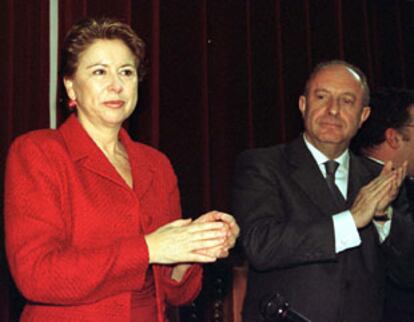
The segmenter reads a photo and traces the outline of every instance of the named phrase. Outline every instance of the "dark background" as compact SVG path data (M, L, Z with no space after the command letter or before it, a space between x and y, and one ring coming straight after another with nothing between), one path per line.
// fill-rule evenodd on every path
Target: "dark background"
M247 148L275 144L289 140L301 132L301 121L297 106L297 101L307 76L314 65L323 60L338 58L354 63L367 73L371 88L390 86L414 88L414 2L408 0L154 0L59 0L59 37L61 41L68 27L83 16L111 16L120 18L131 25L147 43L150 74L140 86L140 99L138 108L127 124L130 133L135 139L159 148L170 157L179 178L184 216L193 217L210 209L229 210L229 198L233 164L237 154ZM14 137L30 130L49 126L49 0L0 0L0 183L4 182L4 164L8 146ZM234 289L232 271L242 265L242 255L236 249L230 259L206 267L204 291L192 305L181 310L181 321L233 321L237 318L232 309L238 288ZM0 254L0 321L15 321L22 302L9 277L3 250ZM3 196L3 183L0 190Z

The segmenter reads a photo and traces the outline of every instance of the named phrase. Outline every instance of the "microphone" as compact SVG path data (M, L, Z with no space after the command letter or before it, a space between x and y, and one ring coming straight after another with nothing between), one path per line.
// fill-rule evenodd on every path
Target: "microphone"
M263 316L267 322L312 322L310 320L299 313L290 308L289 303L278 293L263 298L260 305L260 310Z

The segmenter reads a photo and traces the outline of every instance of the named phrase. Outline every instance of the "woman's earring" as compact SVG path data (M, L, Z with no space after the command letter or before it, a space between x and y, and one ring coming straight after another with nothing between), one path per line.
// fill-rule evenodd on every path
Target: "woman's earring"
M75 109L77 105L76 100L70 99L68 102L68 107L71 111Z

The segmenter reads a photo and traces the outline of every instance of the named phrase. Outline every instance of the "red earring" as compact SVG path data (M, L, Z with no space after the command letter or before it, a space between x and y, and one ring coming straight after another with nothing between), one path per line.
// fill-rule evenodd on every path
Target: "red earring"
M68 107L70 110L74 110L75 109L77 105L76 100L70 99L68 102Z

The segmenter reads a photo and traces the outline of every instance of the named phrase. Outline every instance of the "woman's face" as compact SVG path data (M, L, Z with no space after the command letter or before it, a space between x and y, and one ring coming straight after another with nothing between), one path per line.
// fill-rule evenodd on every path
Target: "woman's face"
M76 101L77 107L77 114L80 122L86 127L92 126L95 127L120 127L123 121L129 117L134 110L138 99L138 82L137 67L134 56L130 49L120 40L97 40L80 54L77 69L73 77L64 79L64 84L69 98Z

